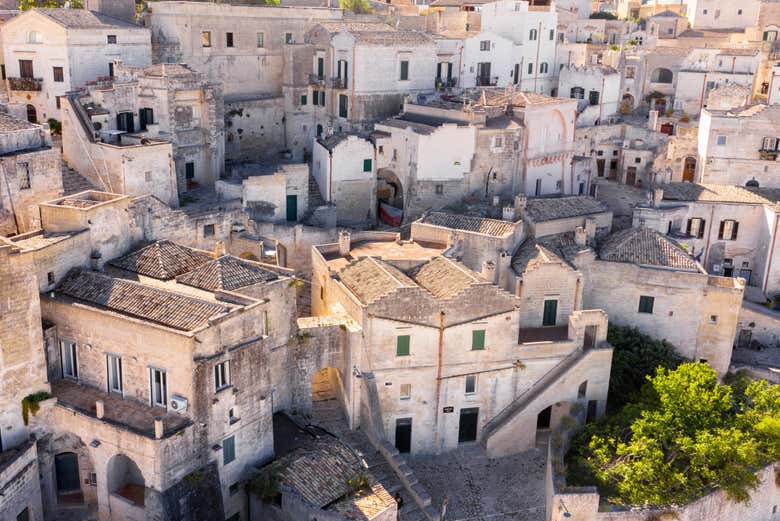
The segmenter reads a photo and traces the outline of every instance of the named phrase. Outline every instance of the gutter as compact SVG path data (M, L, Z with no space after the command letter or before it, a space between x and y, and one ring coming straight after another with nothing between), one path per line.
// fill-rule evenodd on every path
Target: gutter
M437 358L436 391L434 418L434 447L438 447L439 443L439 418L440 396L442 376L443 343L445 313L442 310L439 315L438 353Z

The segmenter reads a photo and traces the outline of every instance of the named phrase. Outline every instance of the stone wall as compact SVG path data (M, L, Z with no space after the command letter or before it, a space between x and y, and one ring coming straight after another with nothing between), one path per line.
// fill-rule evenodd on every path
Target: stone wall
M261 157L274 157L282 151L289 148L286 137L286 128L284 106L284 99L280 97L263 97L252 99L243 99L225 102L225 158L232 161L254 159Z
M24 519L37 521L43 519L43 507L41 499L41 490L39 482L36 443L29 441L13 449L6 451L4 446L4 461L0 469L0 510L7 519L21 519L21 515L26 511L29 517Z
M48 148L43 148L38 150L14 152L3 155L0 159L0 217L0 235L23 233L40 228L41 222L38 203L59 197L63 194L61 164L59 150Z

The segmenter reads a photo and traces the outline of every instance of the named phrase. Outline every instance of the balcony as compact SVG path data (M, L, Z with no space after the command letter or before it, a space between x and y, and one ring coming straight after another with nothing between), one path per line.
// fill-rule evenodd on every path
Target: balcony
M309 85L318 86L324 86L325 84L325 79L324 77L317 74L310 73L309 76Z
M778 156L780 154L780 150L770 150L760 149L759 152L760 159L765 160L772 161L776 161Z
M8 77L8 88L12 91L42 91L43 78L30 78L26 77L22 78L16 77Z
M333 77L335 78L331 78L330 83L331 88L336 89L347 89L347 83L346 79L338 77Z
M476 81L476 86L496 86L499 78L497 76L489 77L481 76L477 76Z
M446 79L442 78L436 78L435 82L437 90L443 90L457 86L457 78L450 78Z

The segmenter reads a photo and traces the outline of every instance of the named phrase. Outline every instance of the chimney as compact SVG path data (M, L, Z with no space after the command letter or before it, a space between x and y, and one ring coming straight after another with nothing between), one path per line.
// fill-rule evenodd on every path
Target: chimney
M162 418L155 418L154 423L154 427L155 439L160 439L163 437L164 431L164 427Z
M525 194L518 194L514 200L514 205L517 215L520 215L526 207L527 202L527 198Z
M497 282L500 287L507 289L508 283L508 277L511 270L512 255L506 250L500 252L498 263L498 280Z
M586 236L588 240L594 239L596 235L596 223L595 219L591 218L586 218L584 228Z
M212 255L214 259L217 259L225 255L225 250L224 243L221 241L216 241L216 242Z
M101 420L104 416L104 403L102 400L98 400L95 402L96 410L96 417Z
M577 246L584 247L587 245L587 235L584 227L579 226L575 230L575 242Z
M514 206L509 205L503 207L503 213L502 217L504 221L513 222L516 220L516 210Z
M653 197L652 204L654 208L658 208L660 205L663 199L664 192L663 188L654 188L653 191Z
M90 256L90 269L94 271L98 271L101 267L101 263L100 263L102 256L101 252L94 250Z
M339 232L338 236L338 240L339 256L347 256L351 249L351 235L349 231L344 230Z
M491 283L495 283L495 279L496 267L495 263L492 261L483 262L481 274L484 279Z

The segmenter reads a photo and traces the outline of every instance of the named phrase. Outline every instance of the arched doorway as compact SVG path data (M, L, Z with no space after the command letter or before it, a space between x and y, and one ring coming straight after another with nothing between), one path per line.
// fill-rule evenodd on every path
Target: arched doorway
M73 452L64 452L59 454L55 455L54 461L55 465L55 476L56 482L57 500L59 504L79 504L83 503L84 499L81 489L81 481L79 471L79 462L77 454Z
M110 494L118 496L139 506L143 506L145 502L145 481L142 473L134 461L121 453L112 457L109 461L107 468L107 485Z
M694 182L696 167L696 158L692 157L686 157L684 161L683 174L682 178L684 182Z
M633 95L627 93L623 95L621 103L621 114L632 114L634 107L634 99Z
M750 179L752 180L747 181L745 186L748 187L754 188L758 188L760 186L759 182L755 179Z
M399 226L402 218L404 207L404 196L403 187L401 181L393 171L386 169L379 169L377 172L377 215L385 222L392 225Z
M318 138L322 137L323 131L323 127L321 124L317 124L316 129L316 137Z
M36 123L38 122L37 117L37 112L35 106L31 104L27 104L26 107L27 116L27 120L32 123Z

